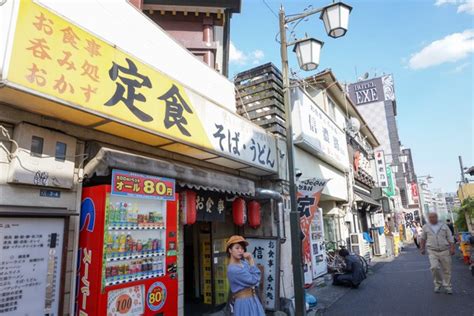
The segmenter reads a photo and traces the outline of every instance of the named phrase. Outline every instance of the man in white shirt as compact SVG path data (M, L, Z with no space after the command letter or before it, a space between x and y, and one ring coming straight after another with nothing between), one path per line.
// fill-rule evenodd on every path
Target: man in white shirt
M421 254L425 254L427 249L429 255L430 267L433 277L435 293L439 293L442 285L443 286L447 294L452 294L451 275L451 256L455 254L454 241L451 231L447 225L441 222L438 222L438 217L437 213L429 213L428 215L429 223L425 224L422 229L420 248Z

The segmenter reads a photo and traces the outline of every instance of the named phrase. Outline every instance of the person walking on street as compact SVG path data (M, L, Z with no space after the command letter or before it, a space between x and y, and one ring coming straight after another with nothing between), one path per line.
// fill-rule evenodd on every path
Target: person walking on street
M259 285L261 277L261 272L255 264L253 257L251 253L246 252L246 248L249 244L242 236L234 235L229 238L226 245L227 254L230 260L227 271L227 276L229 281L232 294L233 304L233 315L238 316L266 316L262 305L257 295L256 294L255 287Z
M450 219L448 219L447 218L446 223L449 228L450 229L455 241L456 241L455 235L454 226Z
M422 231L422 229L419 223L418 222L414 222L413 226L412 224L412 229L414 242L417 248L419 249L420 247L420 242L419 242Z
M434 283L434 292L438 294L441 290L441 286L443 286L447 294L452 294L451 273L451 257L455 252L454 240L450 229L446 224L439 222L437 213L429 213L428 216L429 222L423 226L420 238L420 250L423 255L428 252L429 261Z

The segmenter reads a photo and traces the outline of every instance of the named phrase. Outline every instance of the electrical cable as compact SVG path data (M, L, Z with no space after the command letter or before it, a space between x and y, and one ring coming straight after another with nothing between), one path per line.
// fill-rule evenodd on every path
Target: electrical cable
M279 19L279 16L278 15L271 7L266 1L267 0L262 0L265 5L276 18Z

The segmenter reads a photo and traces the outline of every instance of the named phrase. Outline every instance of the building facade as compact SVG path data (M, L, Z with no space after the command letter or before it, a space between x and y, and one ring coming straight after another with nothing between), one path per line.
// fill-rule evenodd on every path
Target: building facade
M24 263L15 278L33 277L35 281L20 289L12 289L7 293L20 290L31 294L15 297L17 312L32 314L44 309L44 313L94 315L106 314L122 295L140 295L132 307L138 311L189 315L209 310L227 300L228 286L225 282L225 239L236 232L252 238L253 251L265 266L265 307L270 310L279 309L280 286L292 297L292 284L280 282L280 256L286 230L282 222L282 196L268 179L282 180L285 152L273 135L235 113L235 97L233 84L186 49L159 26L127 2L96 1L78 4L44 0L37 1L6 2L0 9L2 23L0 53L1 61L0 116L2 152L0 156L0 222L14 235L39 246L32 251L9 246L1 253L19 257ZM27 260L39 260L42 273L34 272ZM211 56L215 66L221 58L217 48ZM250 223L245 220L244 206L248 206ZM146 46L136 34L147 34ZM206 17L207 12L193 12L194 16ZM217 19L218 11L208 13Z
M400 158L402 154L396 118L397 114L397 108L393 76L391 75L384 75L384 76L366 80L362 80L348 85L348 93L351 99L357 107L382 145L377 149L382 150L387 164L397 166L398 170L392 174L396 185L399 189L402 202L405 208L408 204L407 188Z

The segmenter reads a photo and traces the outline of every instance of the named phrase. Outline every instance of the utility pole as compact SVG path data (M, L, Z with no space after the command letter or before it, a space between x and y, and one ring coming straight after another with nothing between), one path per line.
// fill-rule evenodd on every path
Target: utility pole
M291 235L292 257L292 267L294 284L295 298L295 311L296 315L306 315L306 305L304 297L304 281L302 257L302 242L300 238L300 230L301 232L299 213L297 208L296 193L297 193L295 177L293 136L292 127L292 119L290 99L290 90L289 71L285 22L285 13L282 6L279 13L280 49L282 64L283 88L284 97L284 101L286 116L286 138L288 165L290 204L290 219Z
M459 156L458 155L459 161L461 172L461 183L468 183L467 180L467 179L464 175L464 168L462 160L462 158L463 157Z

